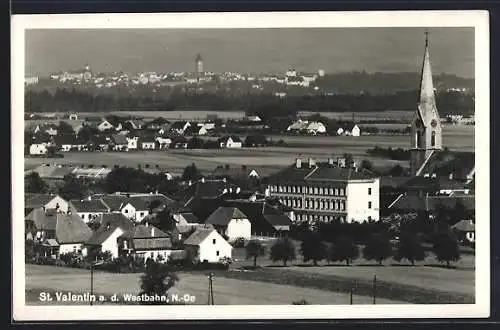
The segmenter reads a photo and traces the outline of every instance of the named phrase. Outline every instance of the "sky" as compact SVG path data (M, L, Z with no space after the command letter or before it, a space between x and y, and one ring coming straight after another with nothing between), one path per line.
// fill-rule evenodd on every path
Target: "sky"
M327 73L358 71L377 72L420 72L424 48L425 28L378 28L371 28L223 29L105 29L84 30L76 29L57 30L43 29L25 31L25 76L45 76L52 72L82 69L87 63L94 72L105 72L122 71L132 73L149 71L164 72L194 71L196 54L200 53L203 60L205 71L222 72L281 73L291 66L299 71L312 73L322 68ZM433 74L447 73L467 78L474 78L474 28L451 28L428 28L430 52Z

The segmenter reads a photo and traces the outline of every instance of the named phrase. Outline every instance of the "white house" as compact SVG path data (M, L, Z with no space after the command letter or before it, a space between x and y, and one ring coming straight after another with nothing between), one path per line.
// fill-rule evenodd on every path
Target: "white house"
M100 218L104 213L108 213L110 210L101 200L97 199L91 200L93 199L88 199L84 200L70 200L69 207L72 213L76 213L86 224L91 220Z
M144 139L140 139L140 148L143 150L154 150L156 146L156 143L154 138L142 138Z
M195 232L188 237L184 242L185 250L188 255L194 256L194 259L200 262L205 262L215 263L220 262L222 258L232 258L232 246L213 228L202 228L198 227Z
M70 253L78 253L86 256L85 244L93 234L92 231L83 221L78 215L70 213L69 214L57 213L56 234L56 239L59 245L59 254Z
M175 213L172 215L175 221L177 226L194 226L199 225L199 221L196 216L195 217L193 213L187 212L183 212L185 213Z
M304 121L300 119L298 120L287 127L287 131L290 132L297 132L306 129L309 123L308 121Z
M100 132L105 131L114 128L114 126L106 120L101 121L97 127Z
M127 137L127 143L128 141L127 149L130 150L137 150L137 147L138 137L134 136L135 137Z
M170 145L172 141L170 138L158 137L156 137L156 142L158 143L159 149L165 149L169 148Z
M380 179L374 177L372 178L353 178L347 181L346 194L348 197L346 201L346 209L347 213L346 218L346 222L363 222L369 220L378 221L380 211L379 207L380 199Z
M86 243L88 249L97 248L102 252L110 252L113 259L119 257L119 253L118 238L124 234L125 230L118 226L112 226L111 224L107 224L107 225L103 227L101 226Z
M320 122L312 122L308 123L308 124L306 128L305 128L308 134L316 135L317 134L322 134L326 133L326 128L324 124Z
M224 137L219 140L220 148L241 148L242 146L242 142L240 138L236 136L227 136L225 137Z
M73 113L69 115L69 120L73 121L78 120L78 115L75 113Z
M241 212L238 208L234 207L219 207L209 216L205 222L207 224L213 225L213 226L220 234L225 235L230 242L239 238L250 239L251 235L251 224L246 215Z
M344 129L341 127L339 127L336 132L338 136L339 135L342 135L344 133Z
M131 197L116 195L108 195L101 198L102 202L109 208L110 212L115 212L123 214L127 218L136 222L139 222L150 213L146 201L140 197Z
M350 136L358 137L362 134L361 133L359 126L355 124L350 124L349 126L345 128L344 133L345 135Z
M69 208L69 203L64 199L58 195L40 194L25 194L25 208L43 208L44 210L48 210L52 209L60 212L67 213Z
M29 151L30 155L43 155L47 154L47 143L43 142L45 143L35 143L30 145Z
M185 131L191 126L190 122L186 121L177 121L172 124L170 128L173 132L175 132L179 134L184 134Z

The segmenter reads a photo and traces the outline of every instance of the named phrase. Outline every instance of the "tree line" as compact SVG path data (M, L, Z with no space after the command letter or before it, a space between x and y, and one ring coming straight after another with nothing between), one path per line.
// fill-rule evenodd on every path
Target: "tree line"
M175 89L164 95L155 97L136 95L129 91L116 94L83 91L75 88L71 89L57 88L54 92L31 90L25 91L25 112L92 112L148 110L155 111L168 111L182 109L211 110L223 111L238 110L268 118L280 116L296 115L297 111L348 112L366 112L390 110L410 110L415 108L418 97L418 90L400 91L389 94L374 95L369 93L358 94L321 94L291 95L284 98L278 98L272 94L243 93L238 95L234 95L228 92L200 92L194 93ZM474 113L474 95L450 91L443 91L436 95L438 109L442 115L453 114L469 114Z

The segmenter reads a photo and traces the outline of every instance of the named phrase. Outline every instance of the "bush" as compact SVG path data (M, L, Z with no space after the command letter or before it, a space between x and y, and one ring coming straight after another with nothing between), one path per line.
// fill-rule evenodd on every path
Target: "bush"
M383 261L391 256L392 256L392 245L388 236L381 234L373 234L366 245L363 250L363 255L366 260L373 260L377 261L382 266Z
M234 247L232 248L241 248L245 247L245 239L242 237L240 237L233 241L231 245Z
M348 236L341 236L335 240L335 241L330 247L327 258L328 261L345 261L347 266L349 266L352 260L358 258L359 254L359 250L353 239Z
M273 262L282 261L284 266L287 266L287 262L296 258L296 253L294 244L286 236L285 238L281 238L277 240L275 244L271 248L271 253L270 257Z

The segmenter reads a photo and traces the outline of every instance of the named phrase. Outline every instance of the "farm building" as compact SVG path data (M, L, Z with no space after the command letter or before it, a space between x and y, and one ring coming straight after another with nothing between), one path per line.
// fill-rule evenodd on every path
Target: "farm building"
M217 263L224 258L231 258L232 254L232 246L213 228L197 228L195 232L192 234L183 242L185 247L186 254L196 257L193 259L203 262Z
M238 208L234 207L219 207L209 216L205 222L207 224L213 225L216 230L222 235L226 236L230 242L235 240L239 238L249 239L251 236L251 224L246 215L241 212Z

